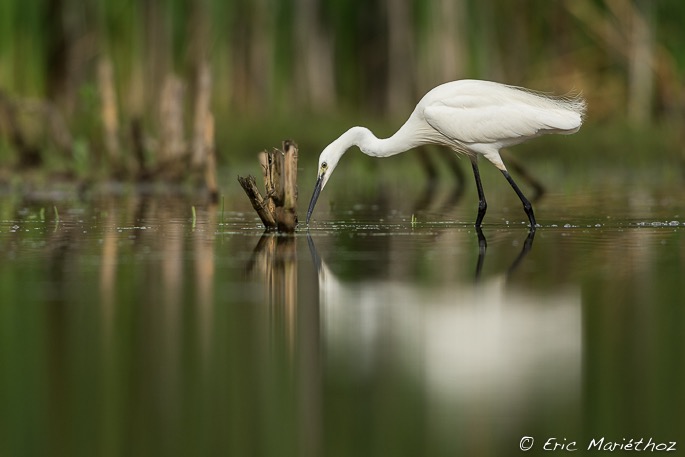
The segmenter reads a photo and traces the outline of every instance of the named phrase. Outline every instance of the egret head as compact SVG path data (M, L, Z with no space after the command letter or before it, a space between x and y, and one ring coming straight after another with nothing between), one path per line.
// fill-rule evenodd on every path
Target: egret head
M320 193L322 191L331 175L336 167L341 156L343 155L347 148L342 146L336 141L325 148L319 157L317 179L313 194L308 209L306 221L308 224Z

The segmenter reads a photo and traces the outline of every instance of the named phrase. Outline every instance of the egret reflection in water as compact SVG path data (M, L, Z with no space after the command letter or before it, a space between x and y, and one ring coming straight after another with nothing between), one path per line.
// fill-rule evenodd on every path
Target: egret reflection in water
M319 255L312 238L308 237L309 247L318 271L321 329L329 365L363 379L389 364L396 365L401 373L421 385L441 427L440 414L462 414L463 420L469 421L468 412L475 412L508 423L518 420L532 404L544 408L578 399L581 372L582 340L581 295L578 287L543 292L518 286L510 277L533 247L534 235L529 234L520 253L503 273L484 278L479 276L486 254L486 242L482 232L479 237L479 255L476 281L432 283L428 285L392 279L372 279L350 282L340 279Z

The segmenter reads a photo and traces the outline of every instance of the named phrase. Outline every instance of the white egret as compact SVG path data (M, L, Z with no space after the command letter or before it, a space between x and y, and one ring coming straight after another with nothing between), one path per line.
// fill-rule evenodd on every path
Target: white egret
M393 136L380 140L369 129L362 127L352 127L324 149L319 158L317 180L307 213L307 225L318 198L343 154L352 146L357 146L364 153L373 157L388 157L425 144L434 144L447 146L459 153L465 154L470 158L477 188L479 200L478 213L475 225L480 227L487 208L477 163L478 155L482 155L501 171L520 199L531 224L531 230L535 230L536 224L532 206L509 174L500 156L500 149L518 144L532 138L549 133L571 134L576 132L582 124L586 106L585 101L579 96L555 97L525 89L489 81L473 80L460 80L442 84L429 91L419 102L406 122Z

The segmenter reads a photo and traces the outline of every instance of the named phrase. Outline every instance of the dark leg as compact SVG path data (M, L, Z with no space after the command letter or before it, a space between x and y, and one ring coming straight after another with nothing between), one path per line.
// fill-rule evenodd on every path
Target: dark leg
M536 228L536 222L533 211L532 205L519 188L510 175L506 170L501 170L503 174L514 190L520 199L523 204L524 209L530 221L531 227L531 231L534 231Z
M477 188L478 196L479 197L478 214L475 224L476 227L480 227L481 225L487 209L487 204L484 193L477 163L477 157L473 156L475 157L470 157Z
M535 201L546 193L545 186L527 170L519 160L514 156L510 154L506 154L506 151L499 151L507 164L507 168L512 170L530 186L533 188L533 194L530 201Z

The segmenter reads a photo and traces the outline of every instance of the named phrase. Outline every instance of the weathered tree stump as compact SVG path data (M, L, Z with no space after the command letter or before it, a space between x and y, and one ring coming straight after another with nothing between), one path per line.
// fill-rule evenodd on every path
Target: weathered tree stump
M257 186L255 176L238 177L238 180L245 191L253 206L267 230L275 230L288 233L294 232L298 222L296 209L298 192L297 187L297 171L298 149L296 144L290 140L284 140L282 150L275 149L271 151L265 151L259 154L259 159L263 173L266 196L262 196Z

